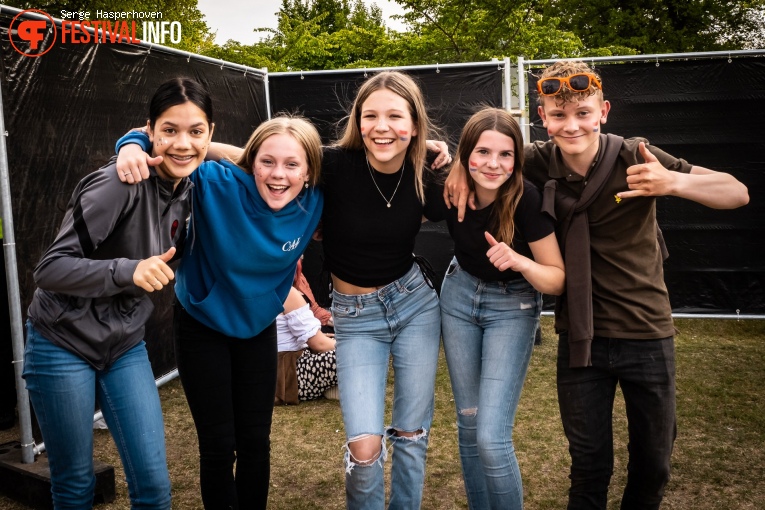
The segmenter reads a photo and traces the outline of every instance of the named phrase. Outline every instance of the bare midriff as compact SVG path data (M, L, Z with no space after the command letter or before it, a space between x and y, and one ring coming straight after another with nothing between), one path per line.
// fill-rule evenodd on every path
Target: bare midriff
M351 284L340 279L333 274L332 277L333 285L333 289L338 292L347 295L358 295L371 293L377 291L384 286L370 287L362 287Z

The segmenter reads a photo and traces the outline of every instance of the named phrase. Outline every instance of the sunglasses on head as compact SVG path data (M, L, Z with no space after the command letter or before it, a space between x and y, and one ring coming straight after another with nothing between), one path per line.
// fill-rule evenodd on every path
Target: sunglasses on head
M602 85L594 74L588 73L579 73L564 77L550 77L540 79L537 83L537 89L540 95L545 96L553 96L559 94L564 84L573 92L585 92L593 85L602 90Z

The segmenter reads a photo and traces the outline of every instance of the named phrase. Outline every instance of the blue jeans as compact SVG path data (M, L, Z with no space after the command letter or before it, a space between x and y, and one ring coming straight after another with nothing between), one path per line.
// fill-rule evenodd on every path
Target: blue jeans
M382 453L376 462L360 463L369 459L353 459L346 444L346 501L348 509L382 509L385 505L383 466L386 456L385 443L388 438L394 446L392 456L390 509L418 509L421 505L429 430L432 420L434 401L434 388L440 343L440 316L437 294L425 282L416 263L406 275L373 293L361 295L347 295L333 292L332 310L336 337L337 368L341 408L348 442L371 436L382 436ZM394 375L394 393L391 425L386 429L384 425L385 398L389 361L392 356ZM416 434L411 437L397 435L396 431Z
M455 258L448 268L441 291L442 332L446 357L456 406L460 456L470 510L494 509L511 510L523 508L523 487L512 437L516 411L533 348L541 307L541 295L525 280L510 282L488 282L474 277L461 268Z
M171 505L171 490L166 460L163 418L158 394L144 341L127 351L107 369L98 371L78 356L46 339L27 320L27 335L23 375L45 444L50 468L53 501L55 509L92 509L96 481L93 464L93 419L96 403L100 405L105 420L114 439L123 463L132 509L169 509Z
M670 473L670 459L676 434L675 399L675 365L674 342L672 337L656 340L632 340L596 337L592 344L592 367L569 368L569 350L567 334L560 334L557 367L558 398L564 430L569 442L569 450L572 460L568 509L606 509L608 488L613 469L613 438L612 423L613 405L617 383L621 388L626 406L629 439L628 448L629 456L627 482L621 504L622 510L659 508Z

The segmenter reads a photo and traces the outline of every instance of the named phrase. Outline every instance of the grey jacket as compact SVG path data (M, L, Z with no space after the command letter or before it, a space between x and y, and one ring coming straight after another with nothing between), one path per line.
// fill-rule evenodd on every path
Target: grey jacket
M171 182L160 179L153 170L150 178L137 185L126 185L118 180L114 157L107 165L83 178L74 190L57 237L41 259L34 271L34 278L38 287L28 310L28 317L37 331L52 342L78 355L99 370L108 367L125 352L144 340L145 325L153 310L153 304L144 290L133 283L133 274L140 260L162 254L185 239L186 220L189 215L192 183L185 177L174 190ZM182 252L182 246L178 246L177 256Z

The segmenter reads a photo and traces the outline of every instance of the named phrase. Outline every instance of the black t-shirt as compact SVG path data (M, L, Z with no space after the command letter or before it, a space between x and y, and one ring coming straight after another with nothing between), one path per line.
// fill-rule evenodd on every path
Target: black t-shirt
M445 204L436 219L445 219L455 245L454 250L458 262L462 268L475 277L485 281L509 281L523 279L523 274L511 270L499 271L489 260L486 254L490 247L483 233L487 231L496 236L490 228L495 202L479 210L466 209L463 222L457 222L457 208L453 207L447 210ZM524 178L524 190L514 214L515 229L512 250L534 260L528 243L540 240L554 232L554 220L541 210L541 194L534 184Z
M382 173L368 168L364 151L332 147L325 148L322 166L322 186L326 197L322 221L323 246L326 264L331 273L346 282L363 287L370 287L386 285L405 275L412 265L415 240L424 216L430 219L433 214L433 205L443 201L436 186L428 185L426 189L426 206L422 205L416 193L414 170L408 161L404 169L392 174ZM425 170L426 185L433 180L433 172ZM391 207L387 207L386 200L390 200Z

